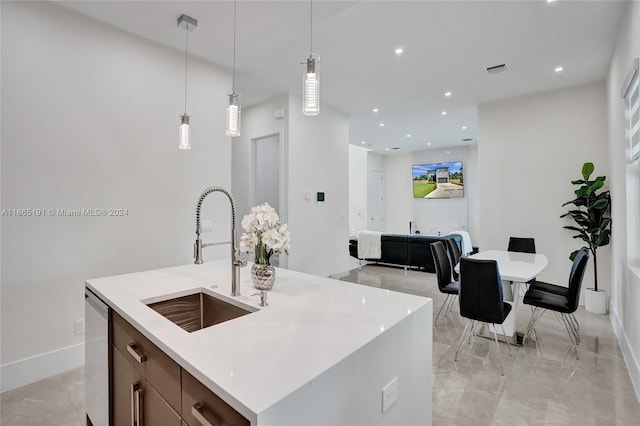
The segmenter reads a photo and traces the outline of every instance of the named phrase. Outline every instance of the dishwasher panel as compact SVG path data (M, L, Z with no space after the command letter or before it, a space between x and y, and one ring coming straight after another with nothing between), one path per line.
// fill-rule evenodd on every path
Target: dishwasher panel
M86 388L85 392L86 402L86 412L91 424L95 426L109 426L109 376L108 365L109 353L108 330L108 306L89 289L85 287L85 322L86 326L85 335L85 378Z

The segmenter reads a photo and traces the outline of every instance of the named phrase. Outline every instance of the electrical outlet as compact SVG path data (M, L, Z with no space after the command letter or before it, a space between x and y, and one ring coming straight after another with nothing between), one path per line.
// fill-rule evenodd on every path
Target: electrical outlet
M209 232L213 232L214 228L213 221L209 220L204 220L206 221L202 221L201 225L201 229L203 233Z
M79 319L75 321L75 333L76 335L80 335L85 333L85 320L83 319Z
M394 404L397 399L398 393L397 377L394 377L391 382L388 383L382 390L382 413L384 413Z

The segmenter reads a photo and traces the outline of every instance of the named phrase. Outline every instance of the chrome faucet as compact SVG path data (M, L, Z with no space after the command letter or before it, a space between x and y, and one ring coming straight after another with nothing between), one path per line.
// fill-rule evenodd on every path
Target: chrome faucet
M208 195L214 192L220 192L226 195L230 201L232 217L231 230L231 239L230 243L231 249L232 274L231 291L232 296L240 296L240 288L239 284L240 278L240 268L246 266L247 262L240 257L236 242L236 220L235 205L233 197L230 192L223 188L218 186L211 186L203 191L198 200L196 210L196 240L194 246L194 252L195 264L203 264L202 253L202 248L209 246L218 245L221 243L215 243L203 244L201 238L201 222L200 218L201 212L201 207L204 200Z

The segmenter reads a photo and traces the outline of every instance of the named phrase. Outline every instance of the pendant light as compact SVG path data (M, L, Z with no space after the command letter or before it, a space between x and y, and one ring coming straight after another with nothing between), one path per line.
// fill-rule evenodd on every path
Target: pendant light
M313 0L310 0L310 53L309 57L306 61L306 70L303 83L303 97L302 102L304 115L318 115L320 110L319 97L319 57L313 54Z
M188 33L195 30L197 27L197 20L187 15L183 14L178 18L177 23L178 27L185 29L186 36L185 51L185 63L184 104L184 113L181 117L181 123L179 131L179 150L191 150L191 143L190 139L191 135L191 131L189 121L190 118L187 114L187 82L188 60Z
M236 24L237 2L234 0L234 15L233 38L233 62L232 85L232 90L228 95L229 102L226 113L226 126L225 135L233 137L238 137L242 134L240 133L241 119L241 115L240 94L235 92L235 79L236 57Z

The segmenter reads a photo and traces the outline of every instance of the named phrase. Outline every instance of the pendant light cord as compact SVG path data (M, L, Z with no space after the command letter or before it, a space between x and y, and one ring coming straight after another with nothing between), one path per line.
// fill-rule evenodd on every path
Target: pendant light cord
M237 6L237 2L238 1L234 0L234 19L233 40L233 63L232 84L232 93L235 94L235 81L236 59L236 24Z
M185 81L184 85L185 89L185 99L184 104L185 104L184 108L185 112L184 115L188 114L187 113L187 83L188 61L188 43L189 25L187 21L186 30L186 37L185 58Z
M310 0L310 57L312 57L313 53L313 0Z

